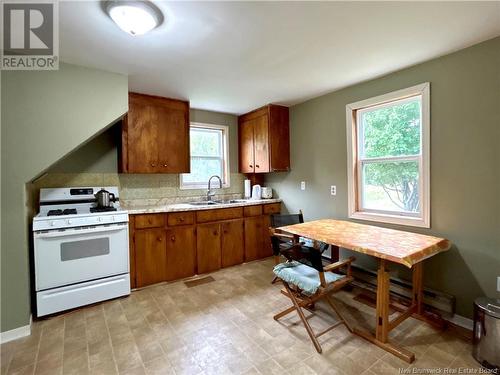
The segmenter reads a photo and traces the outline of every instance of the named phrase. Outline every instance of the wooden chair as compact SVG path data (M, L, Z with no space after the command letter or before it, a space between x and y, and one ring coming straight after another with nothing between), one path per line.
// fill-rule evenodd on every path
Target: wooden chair
M271 215L270 220L271 227L269 228L271 236L275 236L279 242L279 246L273 246L273 254L276 266L281 262L280 247L289 248L293 243L293 236L285 234L280 233L279 227L296 224L304 223L303 214L301 209L298 214L275 214Z
M292 312L296 311L315 347L319 354L323 351L317 338L343 323L351 333L352 328L335 305L330 295L339 290L353 280L351 273L351 263L356 259L352 256L346 260L323 266L320 248L305 246L299 243L293 243L291 247L279 249L280 254L286 258L287 262L277 264L273 270L277 278L282 281L284 288L281 292L291 300L292 306L274 316L275 321ZM317 334L313 331L302 309L308 309L321 299L325 299L327 303L338 316L339 321ZM273 248L279 246L281 234L272 236ZM347 268L345 274L333 273L343 267Z

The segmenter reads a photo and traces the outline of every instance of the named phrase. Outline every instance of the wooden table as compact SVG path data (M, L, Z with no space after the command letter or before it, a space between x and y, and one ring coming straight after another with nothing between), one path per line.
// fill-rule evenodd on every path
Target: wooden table
M415 354L388 341L388 333L411 315L424 319L422 303L423 299L422 268L423 260L450 248L450 242L445 239L420 234L345 221L328 219L323 219L278 228L282 231L293 234L297 241L299 237L304 237L330 244L332 248L332 257L337 254L339 247L370 255L380 259L377 275L376 317L375 334L358 328L354 330L356 334L410 363L414 362ZM413 288L411 305L394 319L389 320L389 298L390 276L387 268L389 262L401 263L412 270L412 278Z

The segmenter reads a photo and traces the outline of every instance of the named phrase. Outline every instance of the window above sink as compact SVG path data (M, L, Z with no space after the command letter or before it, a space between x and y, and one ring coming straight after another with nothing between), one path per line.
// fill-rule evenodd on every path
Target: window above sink
M230 187L229 174L228 141L228 127L224 125L218 125L198 123L191 123L190 128L190 135L191 173L180 174L180 189L206 189L208 180L213 175L217 175L221 177L223 185L222 188ZM214 187L218 189L217 183Z

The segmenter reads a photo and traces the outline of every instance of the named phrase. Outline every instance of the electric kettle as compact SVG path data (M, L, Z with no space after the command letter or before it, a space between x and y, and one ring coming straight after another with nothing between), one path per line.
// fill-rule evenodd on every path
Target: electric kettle
M261 190L261 186L257 184L252 186L252 194L251 199L254 200L260 200L261 198L262 191Z
M115 196L114 194L109 192L103 188L102 188L93 196L96 198L97 202L97 207L99 208L103 208L112 207L112 202L116 202Z

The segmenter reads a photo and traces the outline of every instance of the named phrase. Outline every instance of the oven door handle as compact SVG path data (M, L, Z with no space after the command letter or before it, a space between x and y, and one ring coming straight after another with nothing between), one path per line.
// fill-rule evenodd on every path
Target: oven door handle
M54 232L40 233L36 233L33 235L37 238L53 238L70 236L75 235L80 235L100 233L106 232L106 233L123 230L127 228L127 225L119 225L121 226L103 227L97 227L89 229L79 229L81 230L75 229Z

